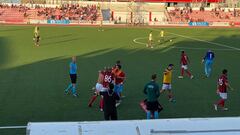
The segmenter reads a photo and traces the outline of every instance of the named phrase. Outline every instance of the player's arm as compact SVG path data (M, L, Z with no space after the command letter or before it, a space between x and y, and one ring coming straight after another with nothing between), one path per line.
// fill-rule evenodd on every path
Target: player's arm
M207 54L203 57L202 62L203 64L207 56Z
M218 84L217 83L217 88L216 93L219 94Z
M187 60L190 65L190 61L188 57L187 56Z
M166 75L168 74L168 71L165 69L164 73L163 71L164 75Z
M226 83L225 81L225 85L231 90L234 90L227 81Z

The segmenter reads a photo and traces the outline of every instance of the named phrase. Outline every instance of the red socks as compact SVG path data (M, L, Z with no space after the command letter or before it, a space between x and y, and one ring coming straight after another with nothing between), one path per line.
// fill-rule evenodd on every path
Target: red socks
M184 74L184 68L181 68L181 76L185 75Z
M96 100L97 96L98 95L93 95L95 96L92 96L91 100L90 100L88 105L90 108L95 100Z
M104 102L102 96L100 100L100 106L99 104L100 109L103 109Z
M224 107L225 103L225 100L224 99L220 99L217 104L219 106Z
M185 72L184 68L181 68L181 76L184 76L184 70ZM190 78L192 75L190 72L191 71L186 70L186 74L187 73Z

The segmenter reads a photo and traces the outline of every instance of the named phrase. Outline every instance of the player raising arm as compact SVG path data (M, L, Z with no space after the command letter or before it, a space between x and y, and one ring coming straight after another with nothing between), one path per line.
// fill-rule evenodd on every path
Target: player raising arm
M227 90L228 88L232 90L234 89L229 85L229 83L227 77L227 72L228 72L225 68L222 72L222 75L218 78L217 85L217 93L220 97L220 98L216 104L214 104L214 108L217 112L219 106L220 108L221 106L221 110L226 111L229 109L225 107L225 103L227 99Z
M185 52L186 51L182 51L181 56L180 62L181 66L181 74L178 78L182 79L184 75L184 70L192 80L193 76L188 69L188 65L190 62L188 57Z

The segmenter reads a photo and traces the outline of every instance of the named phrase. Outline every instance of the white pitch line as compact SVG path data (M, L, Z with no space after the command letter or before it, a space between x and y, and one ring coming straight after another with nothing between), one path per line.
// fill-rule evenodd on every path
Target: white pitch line
M18 129L27 128L27 126L4 126L0 127L0 129Z
M238 48L234 47L219 43L217 43L209 41L196 38L190 37L191 36L186 36L174 33L170 32L167 32L167 33L177 36L189 39L193 40L207 43L219 46L228 48L240 51L240 48ZM149 28L150 29L156 31L160 31L160 30Z
M196 50L206 50L210 49L212 50L227 51L239 51L235 49L227 49L213 48L199 48L187 47L183 47L171 46L173 45L169 46L163 45L158 47L158 48L162 48L169 47L169 49L181 49ZM148 43L144 43L137 40L148 38L146 37L141 37L133 39L133 42L137 44L145 45Z
M138 42L137 40L141 39L145 39L147 37L141 37L133 39L133 42L139 44L146 45L146 43Z

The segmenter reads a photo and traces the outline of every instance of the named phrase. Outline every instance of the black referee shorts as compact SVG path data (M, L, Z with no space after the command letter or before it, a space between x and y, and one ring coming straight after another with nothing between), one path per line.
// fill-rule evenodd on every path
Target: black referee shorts
M147 110L152 111L158 111L158 105L159 105L158 101L153 101L155 102L147 102L146 104L147 106Z
M77 74L70 74L71 83L76 84L77 78Z

